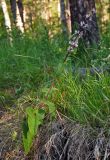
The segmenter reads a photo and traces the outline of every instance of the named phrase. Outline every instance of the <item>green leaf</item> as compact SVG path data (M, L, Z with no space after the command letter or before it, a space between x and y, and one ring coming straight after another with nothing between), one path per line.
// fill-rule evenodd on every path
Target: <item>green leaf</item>
M56 113L56 109L55 104L49 101L44 101L44 103L48 106L49 112L53 118L54 116L55 118Z
M35 129L36 123L35 116L34 114L31 118L29 115L28 119L28 123L29 131L34 137L35 133Z
M55 112L56 109L54 103L53 103L49 101L45 101L45 104L49 107L49 111L50 113Z
M27 137L26 139L23 135L23 143L26 155L27 154L28 154L30 150L30 149L32 146L33 135L30 134L30 132L27 133Z
M23 127L23 134L25 138L27 138L27 134L28 130L29 130L27 121L26 116L23 120L22 129Z
M26 107L26 112L28 116L32 116L34 113L34 109L32 107L28 107L27 109Z
M45 111L42 109L34 109L31 107L29 107L26 109L27 117L24 118L23 125L23 141L24 149L26 154L29 152L32 145L33 139L39 126L40 125L44 122L43 121L45 115Z
M35 134L35 130L36 122L35 118L36 120L35 113L35 112L33 108L32 107L28 107L26 110L26 112L28 115L28 125L30 133L34 136Z
M36 126L38 129L38 126L42 124L45 114L45 111L41 109L39 109L35 111L36 115Z

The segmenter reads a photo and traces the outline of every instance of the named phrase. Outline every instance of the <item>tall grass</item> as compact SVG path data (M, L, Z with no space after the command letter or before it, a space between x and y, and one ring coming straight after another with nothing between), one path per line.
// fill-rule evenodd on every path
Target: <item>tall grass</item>
M67 46L67 39L60 34L55 35L51 39L48 35L48 30L45 30L45 26L44 28L33 36L28 34L21 37L14 36L13 41L13 46L10 46L7 40L0 40L0 56L1 54L0 63L0 88L9 88L14 87L17 92L20 88L22 92L25 90L29 90L33 92L32 97L34 94L33 102L36 98L36 95L38 95L40 100L46 99L52 102L56 105L56 109L64 114L69 117L81 123L85 124L89 124L93 126L101 126L105 127L109 126L110 112L110 80L109 75L99 75L99 79L92 77L89 74L85 79L81 80L77 76L73 76L72 74L70 61L69 60L63 65L63 60L66 52ZM94 48L89 48L86 53L91 55L82 59L82 56L74 61L80 66L85 66L85 63L87 66L96 65L101 65L101 59L109 54L109 45L108 36L104 36L98 49ZM92 60L91 56L92 52L95 57Z
M89 125L93 127L102 127L107 129L107 131L109 130L110 112L110 79L109 75L99 75L99 76L98 80L96 77L92 77L88 74L85 79L80 80L78 76L74 76L69 73L66 72L62 73L61 77L56 79L54 85L52 86L43 87L40 91L40 98L41 96L44 100L47 94L48 96L48 100L55 104L57 110L62 113L66 116L75 121L79 123Z
M54 101L54 98L53 100L55 104L56 102L56 106L59 106L58 109L63 111L64 113L65 114L76 121L77 121L84 124L89 124L93 126L97 126L101 127L102 126L104 127L109 125L110 113L110 77L108 76L100 75L100 77L101 78L97 79L88 75L85 80L80 81L78 77L77 78L72 76L69 74L65 74L63 78L59 81L58 80L56 84L57 92L57 100ZM56 93L53 94L56 95Z
M43 30L34 36L26 35L21 37L19 34L14 35L13 40L13 46L10 46L9 42L5 39L6 40L2 39L0 42L0 56L1 54L0 63L0 87L21 86L27 88L37 88L44 82L49 80L53 71L55 66L61 61L63 61L63 57L66 51L66 46L67 40L63 38L62 34L58 34L52 38L49 38L49 36L45 28L40 28Z

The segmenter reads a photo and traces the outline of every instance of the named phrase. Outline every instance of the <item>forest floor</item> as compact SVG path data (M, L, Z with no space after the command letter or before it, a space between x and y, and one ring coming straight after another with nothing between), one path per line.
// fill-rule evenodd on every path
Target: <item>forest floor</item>
M1 107L0 114L0 160L13 160L17 159L18 160L22 160L24 156L23 154L22 143L22 133L21 126L22 118L22 114L20 114L20 110L14 109L15 105L9 97L6 100L1 99L4 97L0 97L0 109ZM9 95L11 95L10 97L14 97L14 94L11 89L9 91L9 89L2 92ZM7 108L7 104L13 105L13 107L12 108L8 106Z
M12 113L9 111L1 111L0 120L0 154L1 160L8 160L13 159L11 160L17 159L21 160L22 154L22 149L21 151L19 147L21 143L21 137L20 122L16 115Z
M8 110L1 110L0 127L0 160L50 160L48 159L55 160L76 160L80 158L80 160L86 160L84 159L91 160L96 160L100 159L109 160L110 156L110 147L109 136L107 139L105 133L103 129L99 128L94 130L91 128L87 126L81 125L59 114L59 115L56 121L52 122L45 122L42 127L41 127L33 144L33 146L29 154L26 157L23 151L22 144L22 136L21 127L22 115Z
M20 138L17 138L17 141L15 139L14 141L14 134L19 133L20 133L19 128L20 130L19 126L19 122L15 115L12 115L14 114L7 111L2 111L0 121L0 154L1 160L4 159L2 160L8 159L6 160L11 159L15 159L17 153L18 147L18 143L20 142L17 142L18 140Z

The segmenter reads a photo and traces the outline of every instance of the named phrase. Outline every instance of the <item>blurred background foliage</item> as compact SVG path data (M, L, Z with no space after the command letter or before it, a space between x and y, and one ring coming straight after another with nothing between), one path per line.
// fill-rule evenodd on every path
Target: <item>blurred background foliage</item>
M30 88L34 85L38 86L42 84L43 81L48 82L52 78L54 74L57 74L58 68L62 63L64 58L67 51L68 41L71 34L71 24L70 15L69 4L68 0L65 0L65 12L68 30L68 35L63 34L62 30L61 15L60 0L25 0L21 1L23 6L24 26L24 31L22 34L16 26L16 23L14 22L13 15L11 11L10 0L5 0L6 3L11 23L11 36L13 40L13 44L11 47L10 45L6 27L5 26L5 21L3 12L1 6L0 9L0 68L0 87L4 87L12 85L19 88L22 85ZM109 54L110 36L110 0L95 0L96 4L98 21L101 36L103 36L101 43L100 48L88 49L90 50L85 52L87 52L86 57L82 54L82 58L78 57L78 62L83 66L98 64L103 63L103 62L99 60L103 57L105 58ZM89 55L89 59L87 61L87 54Z
M43 22L47 26L48 26L50 34L52 35L57 33L62 30L61 29L60 24L61 26L60 13L60 1L58 0L41 0L43 1L37 0L22 0L24 11L25 26L26 32L28 32L32 31L32 32L36 31L37 27L38 25L39 27L39 20ZM110 0L96 0L97 14L100 31L102 32L106 31L108 25L110 21ZM3 35L5 36L4 17L1 6L0 9L0 39ZM71 32L70 19L69 9L68 4L69 3L68 0L65 0L66 20L67 18L68 24L68 28L69 32ZM12 24L13 29L15 26L13 22L13 17L11 11L10 5L10 1L8 0L6 0L6 2L8 9L10 17Z

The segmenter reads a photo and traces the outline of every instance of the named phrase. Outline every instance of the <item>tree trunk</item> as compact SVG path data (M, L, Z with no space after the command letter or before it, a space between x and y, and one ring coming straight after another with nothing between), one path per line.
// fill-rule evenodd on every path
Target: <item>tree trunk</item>
M82 31L83 35L84 36L82 36L86 44L95 44L93 43L97 44L99 41L99 31L97 21L96 14L95 1L93 0L69 0L70 4L71 19L72 29L72 33L74 33L75 29L80 30L78 31Z
M16 22L16 0L10 0L11 9L14 21L15 24Z
M9 38L10 43L12 46L12 41L11 28L11 23L8 11L7 7L6 2L5 0L1 0L0 3L1 1L1 6L3 11L5 23L6 28Z
M22 21L19 10L18 6L16 6L16 24L19 29L23 34L24 30L24 29Z
M24 10L22 0L18 0L17 3L20 15L23 25L24 28Z
M10 0L11 10L12 10L13 18L15 23L22 33L24 32L24 20L23 11L23 7L22 0L16 0L18 1L14 0Z
M67 25L69 33L70 35L71 31L71 24L70 11L70 7L69 0L66 0L66 17Z
M6 29L7 27L7 32L11 31L11 23L8 11L7 7L6 2L5 0L1 0L1 6L3 11L5 23Z
M66 17L65 10L65 4L64 0L60 0L60 17L62 25L62 29L63 33L67 33L68 32L67 25Z

